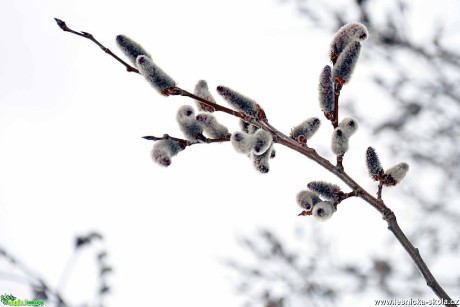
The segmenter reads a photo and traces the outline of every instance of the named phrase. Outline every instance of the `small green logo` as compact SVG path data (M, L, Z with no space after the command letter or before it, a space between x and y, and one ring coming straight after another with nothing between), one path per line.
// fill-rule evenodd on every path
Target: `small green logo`
M4 305L13 306L43 306L45 301L41 300L20 300L18 299L14 296L10 294L2 294L4 295L0 295L0 299L1 301Z

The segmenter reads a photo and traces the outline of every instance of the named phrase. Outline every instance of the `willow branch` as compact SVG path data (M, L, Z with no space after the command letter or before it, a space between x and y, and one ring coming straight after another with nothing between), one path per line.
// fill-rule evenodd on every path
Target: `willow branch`
M441 299L451 302L452 300L439 284L426 265L417 248L415 248L398 225L395 215L391 209L387 207L381 199L381 187L379 186L378 198L373 197L370 193L365 190L344 171L339 160L336 167L328 160L319 155L315 150L287 136L278 130L269 123L265 116L261 117L256 121L254 121L242 112L238 112L202 98L188 92L178 87L173 87L165 90L165 95L176 95L185 96L199 101L217 110L244 120L253 124L272 133L273 137L273 141L294 150L310 159L314 161L333 174L351 188L353 192L346 194L347 198L353 196L359 197L376 209L387 223L390 230L405 249L434 293ZM139 72L122 60L101 44L90 34L86 32L77 32L68 28L62 20L55 19L59 26L63 30L86 38L94 42L102 49L116 59L126 67L128 71ZM344 83L342 79L336 78L335 81L334 113L331 121L334 128L338 127L339 112L338 107L340 92ZM171 138L189 146L199 143L201 141L189 141L181 139ZM225 141L230 140L226 138L223 140L209 140L207 143ZM154 140L163 139L153 136L143 138ZM309 215L302 212L300 215ZM448 306L458 306L452 304Z

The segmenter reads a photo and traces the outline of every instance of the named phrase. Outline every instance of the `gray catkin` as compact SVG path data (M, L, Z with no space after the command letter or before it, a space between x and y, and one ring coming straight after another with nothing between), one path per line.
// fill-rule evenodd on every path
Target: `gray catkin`
M257 171L261 173L268 173L270 169L269 163L270 157L271 159L272 146L270 146L270 148L260 155L251 154L251 158L253 162L253 164Z
M313 117L306 120L300 124L294 127L291 131L291 137L295 139L302 135L303 136L308 140L309 139L316 133L319 128L321 123L319 119L315 117Z
M197 121L201 123L203 125L203 129L206 134L210 137L215 139L222 138L223 138L229 135L229 131L228 130L224 125L220 124L217 120L212 114L208 113L201 113L196 116Z
M361 49L361 43L357 41L354 41L348 45L343 51L338 58L336 63L333 68L333 78L337 77L342 79L346 83L350 81L353 72L360 55Z
M176 86L176 82L159 67L148 57L144 55L139 55L136 60L136 65L141 75L143 75L147 81L151 84L151 86L161 93L166 89Z
M384 172L377 154L374 148L370 147L369 146L366 152L366 164L369 174L373 179L378 180L378 179Z
M224 97L227 102L238 110L249 116L253 119L257 119L257 105L255 101L227 87L223 86L217 86L217 90L220 95Z
M334 99L334 86L331 67L327 65L323 69L320 76L319 84L318 89L319 95L319 99L321 110L326 113L333 113L335 108Z
M336 155L343 155L348 151L349 145L349 138L347 134L343 132L343 128L337 127L334 131L332 136L331 147L332 152Z
M396 165L385 171L385 175L386 175L391 178L390 183L385 185L395 185L399 183L400 183L407 173L409 169L409 165L406 163L400 163Z
M203 125L195 119L195 114L193 108L189 105L182 105L179 109L177 113L176 119L182 132L183 132L187 139L191 140L195 140L202 137L203 129Z
M306 190L302 190L297 194L296 199L299 206L303 209L307 211L310 211L316 203L320 202L321 200L317 194L311 191Z
M194 94L199 97L214 103L216 103L215 99L214 98L211 94L209 90L207 82L205 80L201 80L196 84ZM198 100L195 100L197 106L200 111L214 112L214 108L210 106L206 105Z
M349 137L355 133L359 127L358 121L356 119L347 117L348 118L344 118L339 124L339 126L345 134Z
M144 55L150 58L151 58L150 54L139 44L128 37L124 35L118 35L116 38L116 42L118 46L121 50L129 59L132 63L133 65L137 66L136 61L137 57L141 55Z
M321 196L325 197L324 198L332 200L337 198L337 193L341 191L339 186L334 184L329 183L322 181L313 181L309 183L308 184L307 186L311 191L315 192Z
M254 142L253 136L245 132L241 131L237 131L232 134L230 139L233 146L236 151L240 153L248 154L251 150L253 146L253 140Z
M178 152L182 150L178 142L168 139L156 141L151 152L151 156L154 161L161 165L165 167L169 166L171 163L171 157L177 155Z
M337 209L334 203L330 201L322 201L317 203L313 206L312 215L318 219L322 221L328 220L333 214Z
M253 142L252 153L255 155L260 155L265 153L270 147L272 143L273 139L271 133L265 130L261 129L258 129L253 135Z
M335 35L331 43L331 56L339 57L342 52L351 42L356 41L363 41L367 39L368 35L368 30L363 24L359 23L349 23L340 28Z

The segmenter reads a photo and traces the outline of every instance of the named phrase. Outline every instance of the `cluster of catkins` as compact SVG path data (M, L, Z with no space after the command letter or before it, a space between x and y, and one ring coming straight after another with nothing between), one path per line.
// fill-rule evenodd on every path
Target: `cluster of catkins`
M241 130L230 134L227 128L218 122L212 113L215 111L213 107L197 100L196 104L200 112L196 116L193 106L185 105L179 108L176 118L181 130L189 143L184 145L184 140L170 138L166 135L155 143L152 152L152 159L163 166L169 166L172 157L185 148L187 144L209 141L208 137L215 140L230 140L236 151L245 154L252 160L255 167L260 173L267 173L269 169L269 159L274 157L273 138L270 132L260 128L257 123L264 117L263 111L255 101L225 86L218 86L217 91L232 107L246 116L240 122ZM320 106L326 118L332 122L334 127L331 144L332 152L337 156L338 166L349 147L349 139L358 129L357 119L345 118L338 123L338 96L343 85L349 82L361 51L361 42L368 38L367 28L358 22L344 25L335 35L330 48L330 57L333 67L325 66L321 73L319 83L319 96ZM322 220L328 220L336 210L337 204L347 197L337 185L319 181L308 183L308 189L297 193L297 202L303 210L302 215L312 215ZM116 39L118 46L150 84L163 95L168 95L176 86L176 82L152 61L151 56L140 45L124 35L119 35ZM379 183L379 187L396 185L403 179L408 169L407 163L400 163L384 172L374 149L369 147L366 154L366 161L370 176ZM290 136L304 146L320 127L320 120L314 116L292 128ZM205 81L201 79L195 87L195 95L212 103L216 103Z
M193 107L189 105L185 105L180 107L177 113L176 119L186 139L192 142L206 141L207 137L214 139L222 139L230 136L228 129L223 125L219 123L212 113L214 109L196 100L198 109L203 112L196 115ZM116 40L117 44L132 63L145 78L151 86L163 95L167 89L176 87L176 82L159 67L153 62L149 53L145 51L143 47L125 35L117 35ZM171 163L171 157L176 155L184 148L179 142L168 137L165 137L161 140L156 141L151 152L153 160L163 166L169 166ZM212 102L216 102L209 91L206 81L200 80L197 84L195 90L195 95Z
M302 190L297 195L297 203L303 210L302 215L312 215L321 220L328 220L337 209L337 204L341 201L344 194L338 185L333 184L321 181L312 181L307 186L309 190ZM366 164L370 177L385 186L394 186L401 182L409 169L409 165L406 163L399 163L385 171L383 169L377 154L373 148L369 147L366 152ZM324 198L326 200L321 200L320 196Z
M176 119L181 131L182 131L187 140L192 142L197 141L205 141L208 137L212 139L223 139L230 136L228 129L223 125L219 123L213 114L210 113L214 111L213 109L204 107L198 100L197 103L198 109L202 111L196 115L193 107L189 105L184 105L179 108L177 112ZM151 152L152 158L154 161L164 166L169 166L171 157L177 154L181 149L178 148L179 144L178 142L170 139L156 141ZM213 101L214 100L208 90L207 84L204 80L200 80L197 85L195 91L196 95Z
M251 158L256 169L262 173L267 173L269 169L268 159L275 157L272 137L270 133L250 123L259 119L259 106L255 101L227 87L220 86L216 89L231 106L248 116L248 122L241 120L242 131L235 132L231 136L231 141L234 147L238 152L246 154ZM219 123L213 115L214 109L210 106L196 100L197 108L203 112L196 115L192 106L186 105L179 108L176 118L181 130L189 141L205 141L207 136L212 139L223 139L230 136L228 129ZM176 86L176 82L152 61L151 56L136 42L124 35L119 35L116 39L118 46L150 84L161 94L166 94L166 90ZM170 166L171 158L184 148L179 142L165 136L162 140L156 141L151 153L154 161L164 166ZM195 88L195 95L211 102L216 102L209 90L206 81L200 79Z
M368 147L366 154L366 165L368 169L369 174L374 181L379 181L382 185L389 186L394 186L401 182L404 177L409 169L409 165L403 162L399 163L392 167L384 171L382 167L377 154L374 148Z
M339 157L343 157L349 147L349 138L358 130L358 123L356 119L350 118L345 118L337 125L337 111L336 97L345 83L349 82L361 50L361 42L368 38L368 32L365 26L359 23L352 23L344 26L337 32L331 44L330 57L333 67L326 65L321 73L319 83L319 99L321 109L328 120L335 122L331 145L332 152ZM328 220L336 210L337 204L341 201L344 194L337 185L319 181L308 183L309 190L300 191L297 195L297 202L304 211L300 215L312 215L321 220ZM399 183L407 173L409 166L405 163L400 163L384 172L374 148L369 147L366 153L366 163L370 176L381 185L393 186ZM319 119L311 118L294 128L290 136L303 143L316 132L320 124ZM320 199L321 195L325 200Z
M297 202L299 206L303 209L305 213L310 214L321 220L325 220L329 219L336 210L337 204L343 192L341 192L340 187L336 185L321 181L312 181L307 186L310 190L304 190L300 191L297 195ZM326 200L323 200L319 197L321 196Z
M230 140L235 150L240 153L246 154L253 162L254 167L261 173L266 173L270 170L269 163L269 159L275 157L275 151L273 147L273 141L271 133L260 128L248 122L241 120L240 122L241 130L233 133ZM218 93L232 106L246 115L252 120L256 121L258 118L258 104L253 100L225 86L218 86L217 89Z

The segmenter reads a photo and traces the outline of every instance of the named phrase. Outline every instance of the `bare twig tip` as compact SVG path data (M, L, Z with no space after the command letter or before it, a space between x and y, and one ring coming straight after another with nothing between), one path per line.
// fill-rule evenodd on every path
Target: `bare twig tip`
M64 21L57 18L54 18L54 19L59 27L63 30L66 31L67 27L65 22Z

